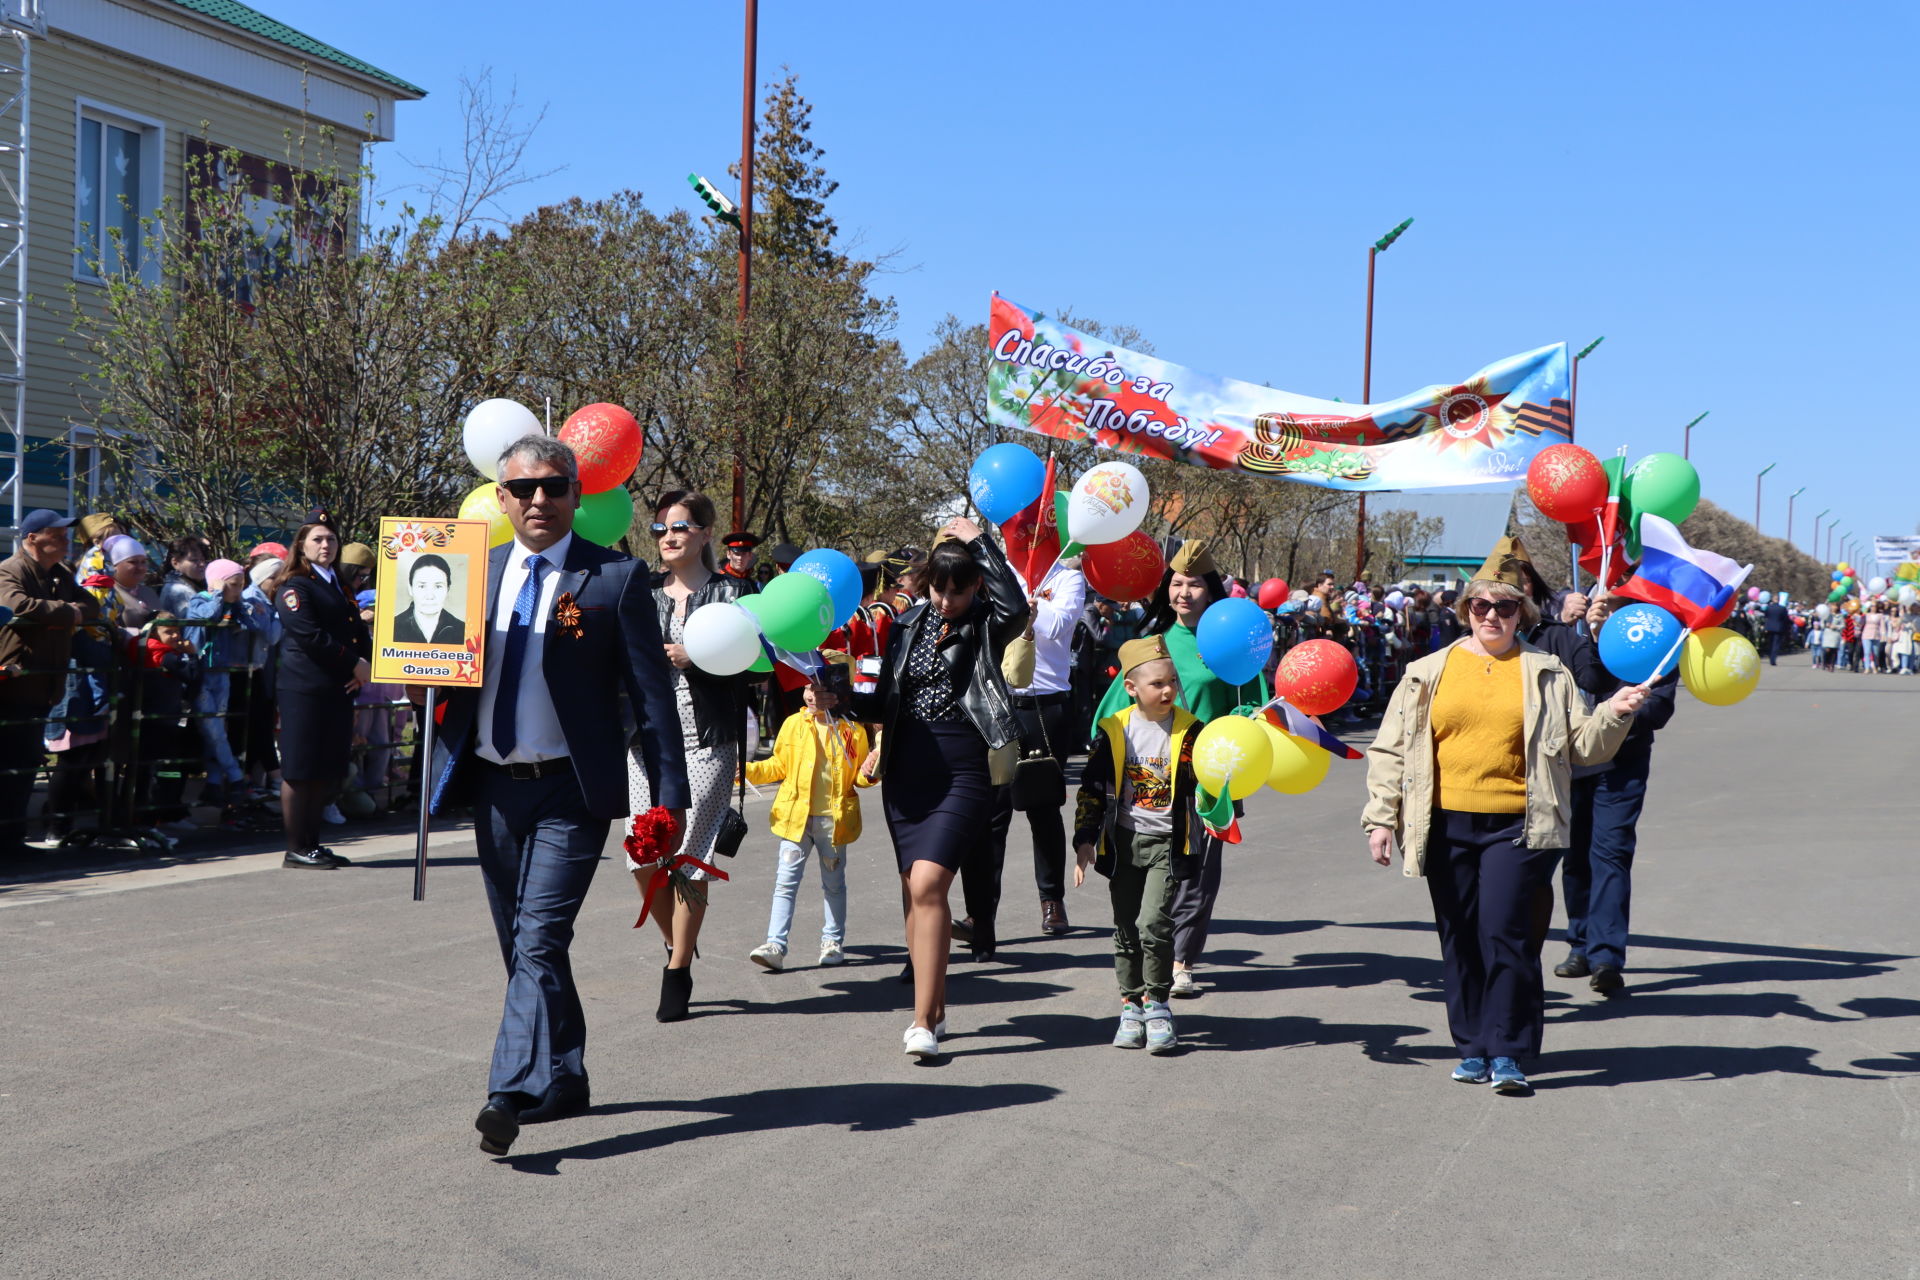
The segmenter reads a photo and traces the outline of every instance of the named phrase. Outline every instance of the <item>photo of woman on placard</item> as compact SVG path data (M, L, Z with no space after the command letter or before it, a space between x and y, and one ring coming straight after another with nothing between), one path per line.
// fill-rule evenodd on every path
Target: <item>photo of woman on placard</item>
M467 636L463 620L446 610L447 599L452 592L454 575L446 557L428 552L417 557L407 571L406 588L411 601L406 609L394 618L393 642L405 644L463 645Z

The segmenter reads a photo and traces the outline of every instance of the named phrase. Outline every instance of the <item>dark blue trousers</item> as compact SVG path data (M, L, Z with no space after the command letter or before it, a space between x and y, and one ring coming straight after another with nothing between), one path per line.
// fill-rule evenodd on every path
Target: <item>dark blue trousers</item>
M474 760L469 765L483 772L475 791L475 832L481 866L508 979L504 1008L491 1064L488 1092L543 1096L557 1083L585 1083L584 1050L587 1031L568 956L575 921L605 846L610 822L591 816L571 770L533 780L514 780L503 770Z
M1776 666L1784 637L1782 632L1775 631L1769 633L1769 663Z
M1529 849L1520 843L1525 824L1522 815L1465 813L1437 810L1426 856L1425 877L1432 901L1443 957L1449 1026L1460 1057L1526 1057L1540 1052L1544 1014L1544 988L1540 960L1545 917L1551 914L1552 870L1562 851Z
M1590 965L1624 968L1629 929L1632 864L1637 844L1637 823L1644 803L1650 758L1626 754L1606 773L1576 781L1571 843L1563 865L1562 884L1568 921L1567 936L1570 952L1585 955Z

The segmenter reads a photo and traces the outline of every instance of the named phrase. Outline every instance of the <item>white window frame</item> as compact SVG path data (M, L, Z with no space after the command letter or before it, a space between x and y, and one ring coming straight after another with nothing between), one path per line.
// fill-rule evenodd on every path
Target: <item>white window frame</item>
M72 275L76 281L98 284L106 283L78 250L87 224L78 207L79 168L84 151L83 130L88 121L140 133L142 172L138 197L138 215L144 219L158 212L162 204L166 155L166 125L160 120L92 99L75 98L74 137ZM148 253L144 242L139 248L141 260L135 275L148 283L159 282L159 255ZM102 247L103 228L93 228L92 241L96 249Z

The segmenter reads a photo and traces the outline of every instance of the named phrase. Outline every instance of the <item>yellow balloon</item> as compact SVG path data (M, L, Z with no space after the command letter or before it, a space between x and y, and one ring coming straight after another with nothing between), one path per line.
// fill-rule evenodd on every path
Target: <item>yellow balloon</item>
M1305 794L1319 785L1327 775L1331 759L1330 753L1316 744L1285 732L1263 721L1269 740L1272 756L1267 785L1279 793L1293 795Z
M1730 629L1716 627L1693 633L1685 642L1680 663L1681 681L1695 697L1711 705L1728 706L1739 702L1749 695L1758 684L1761 668L1757 651L1750 641Z
M1211 794L1225 793L1235 800L1246 799L1267 782L1271 768L1271 747L1261 725L1243 716L1227 715L1208 723L1195 740L1193 760L1196 779Z
M485 520L489 522L489 547L498 547L513 538L512 526L498 502L497 488L494 482L489 481L473 489L462 501L458 513L461 519Z

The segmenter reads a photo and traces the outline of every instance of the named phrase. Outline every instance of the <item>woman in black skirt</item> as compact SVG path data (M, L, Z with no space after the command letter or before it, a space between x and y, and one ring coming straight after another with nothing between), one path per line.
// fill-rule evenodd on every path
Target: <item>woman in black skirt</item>
M277 696L280 716L281 796L287 847L284 868L334 869L349 862L319 844L320 815L350 769L355 694L370 678L371 638L355 604L343 593L334 568L342 544L332 524L319 516L300 528L292 544L289 563L273 583L271 594L282 631L278 649Z
M969 520L959 519L947 525L925 568L926 600L907 609L891 629L869 715L881 725L880 743L869 762L883 778L883 805L907 899L906 939L914 975L916 1018L905 1034L905 1052L920 1058L936 1056L945 1021L945 974L950 941L949 887L964 854L982 839L992 816L995 778L988 760L1018 741L1018 726L1000 667L1006 646L1024 630L1029 612L1025 597L999 547Z

